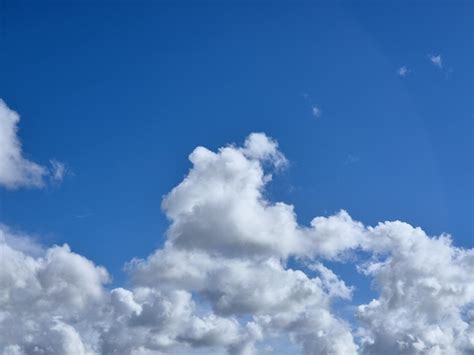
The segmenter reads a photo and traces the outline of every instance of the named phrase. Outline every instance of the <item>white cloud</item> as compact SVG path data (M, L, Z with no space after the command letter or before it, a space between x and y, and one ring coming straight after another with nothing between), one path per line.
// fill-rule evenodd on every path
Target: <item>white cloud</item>
M402 77L404 77L408 75L409 71L407 67L405 66L400 67L397 71L398 75Z
M51 354L86 354L91 347L85 340L90 327L100 316L100 307L108 296L103 288L103 284L109 280L105 269L95 266L87 259L71 252L67 245L61 247L57 246L42 251L40 255L35 256L30 253L31 248L19 248L16 241L19 238L3 228L0 231L0 258L1 262L0 275L0 353L6 349L19 349L26 354L43 352Z
M246 157L256 161L269 162L276 168L285 167L288 162L285 157L278 149L278 143L265 135L264 133L251 133L244 142L244 147L240 150Z
M245 255L258 254L287 256L301 247L301 236L296 224L292 206L281 203L273 204L264 199L262 192L265 185L272 177L265 173L261 163L267 161L280 166L285 160L284 156L276 150L275 144L265 136L250 135L243 148L231 147L221 148L217 154L202 147L196 148L190 156L193 167L184 181L171 191L163 200L163 210L172 223L168 233L169 240L182 248L191 249L197 248L232 255Z
M22 147L19 139L17 135L18 125L20 118L18 114L7 106L4 101L0 99L0 184L11 189L21 187L43 187L45 184L45 177L52 173L53 180L61 180L64 174L64 165L56 161L51 161L53 170L49 171L46 167L33 162L27 159L23 156Z
M429 55L429 58L432 63L433 64L438 67L441 68L443 67L443 64L441 55Z
M353 220L347 212L343 210L329 217L316 217L311 222L311 228L305 230L308 237L305 241L306 245L304 249L307 254L311 257L321 257L332 260L343 258L348 253L362 246L366 237L365 229L362 223Z
M28 160L23 157L21 148L21 144L17 136L19 117L17 113L9 109L5 103L0 98L0 139L1 143L0 148L0 184L9 188L13 188L21 186L29 186L40 187L44 185L44 176L48 173L46 168Z
M453 247L449 237L430 238L420 229L401 222L386 222L368 230L368 246L375 253L373 259L362 268L366 274L374 277L376 287L380 294L379 298L359 307L358 315L365 326L362 331L362 351L371 354L379 353L384 349L390 349L383 353L394 354L466 354L474 352L474 322L469 317L474 299L474 250L466 250Z
M312 115L316 118L320 118L322 113L322 112L319 106L315 105L313 106L312 107Z
M52 159L51 161L50 159L51 169L51 178L53 181L60 182L63 180L67 172L67 168L66 168L65 164L59 161Z
M74 253L65 245L43 249L16 235L4 227L0 227L0 353L13 354L47 353L52 354L126 354L192 353L204 348L207 353L251 354L267 352L271 338L288 338L305 354L468 354L474 352L474 251L454 247L449 237L430 238L420 229L401 222L387 222L368 228L343 211L328 217L315 217L309 226L298 225L293 206L280 202L274 203L265 198L265 186L271 180L269 171L287 162L275 141L260 133L249 136L242 147L228 146L214 152L202 147L197 148L189 155L192 166L187 176L163 199L163 210L170 221L166 244L145 259L135 259L127 265L128 288L107 289L108 275L105 269ZM352 262L366 276L372 278L378 294L376 300L358 307L357 315L360 321L356 329L333 312L334 301L349 302L354 289L325 265L326 260ZM288 266L290 256L306 267L306 272ZM358 258L358 251L369 257Z
M156 287L140 287L129 290L118 288L109 292L104 286L110 279L104 268L95 266L92 262L79 255L72 253L67 245L46 249L36 257L16 248L15 240L19 238L2 228L0 232L0 258L2 266L0 270L0 353L39 354L103 354L115 353L124 354L145 349L156 352L166 350L181 344L189 347L214 346L238 348L247 344L252 334L238 326L238 322L231 317L219 317L211 314L201 317L195 314L195 305L189 292L182 290L160 290Z

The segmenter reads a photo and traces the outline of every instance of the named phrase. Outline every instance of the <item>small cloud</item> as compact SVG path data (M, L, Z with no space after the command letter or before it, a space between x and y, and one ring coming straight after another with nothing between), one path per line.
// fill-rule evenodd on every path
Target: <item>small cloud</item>
M61 162L53 159L54 160L50 160L51 167L50 172L50 176L53 181L57 182L61 182L66 174L67 173L67 169L64 163Z
M356 155L349 154L346 159L344 163L347 165L355 164L356 163L360 161L360 157Z
M321 117L322 112L319 106L314 104L312 104L311 108L311 112L314 117L317 118ZM309 104L312 100L313 101L309 94L304 92L301 94L305 101L307 101Z
M403 66L399 68L397 72L399 76L403 77L407 76L407 75L409 72L408 68L405 66Z
M433 64L438 67L441 68L443 67L442 59L441 55L429 55L429 58L432 63Z
M322 117L321 116L322 112L320 108L318 106L314 105L313 107L312 105L312 115L316 118Z
M83 214L76 214L72 216L75 218L80 219L87 218L91 216L91 213L87 213Z

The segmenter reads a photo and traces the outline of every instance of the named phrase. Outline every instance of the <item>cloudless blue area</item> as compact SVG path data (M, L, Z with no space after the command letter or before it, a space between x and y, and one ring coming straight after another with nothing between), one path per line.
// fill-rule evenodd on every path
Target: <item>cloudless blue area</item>
M31 2L0 0L0 97L22 116L19 134L27 157L46 165L50 157L65 162L72 172L61 185L39 190L0 191L0 222L36 235L45 245L67 242L73 250L107 267L117 280L123 280L122 266L133 257L144 257L162 244L167 222L160 209L161 197L182 180L190 166L186 156L199 144L214 149L231 142L242 143L248 133L260 130L275 138L291 163L289 169L275 176L267 191L269 198L294 204L300 222L307 224L314 217L346 209L354 218L372 226L380 221L399 219L421 227L433 236L448 231L459 246L473 247L474 213L474 3L466 1L420 2L407 1L233 2L222 1L134 2L93 1ZM360 276L341 266L341 272L349 284L363 285ZM428 55L442 55L443 67L438 68L430 62ZM396 72L403 64L410 70L405 78ZM322 109L319 119L312 115L313 104Z

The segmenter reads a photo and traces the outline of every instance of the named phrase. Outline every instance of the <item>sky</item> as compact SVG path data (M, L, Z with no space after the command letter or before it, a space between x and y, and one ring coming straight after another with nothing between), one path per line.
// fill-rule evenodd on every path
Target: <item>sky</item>
M474 66L474 3L466 1L301 1L295 2L167 1L4 1L0 1L0 186L0 237L4 308L17 311L37 325L49 327L62 340L54 344L19 323L0 342L4 354L37 353L35 349L58 354L108 354L228 352L232 354L268 353L339 354L377 354L382 348L395 353L456 354L474 352L473 281L474 184ZM24 299L51 299L59 315L47 318L47 306L25 306ZM107 326L98 336L91 329L120 318L120 327ZM88 315L91 303L105 314L100 320ZM254 284L250 270L261 270L262 285ZM126 332L134 332L137 343L119 341ZM40 285L25 296L22 281ZM165 304L177 313L158 320ZM427 302L414 307L415 295L425 293ZM418 321L401 316L408 309L424 320ZM148 327L158 334L158 340L137 330ZM183 265L207 276L197 280ZM254 285L256 299L243 292ZM30 341L20 337L31 331Z

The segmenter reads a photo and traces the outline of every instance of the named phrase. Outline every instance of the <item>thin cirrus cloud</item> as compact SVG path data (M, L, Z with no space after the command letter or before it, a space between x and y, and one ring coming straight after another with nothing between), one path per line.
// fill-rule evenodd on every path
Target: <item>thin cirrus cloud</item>
M0 354L154 354L169 353L190 354L196 352L239 354L256 354L269 350L273 339L290 339L302 354L468 354L474 352L474 250L455 247L449 236L430 237L421 229L399 221L380 223L373 227L354 221L345 210L327 217L315 217L308 226L299 224L293 205L267 200L265 190L272 174L288 164L276 141L261 133L251 133L242 146L226 146L215 151L199 146L189 156L191 167L186 177L163 198L162 208L170 223L164 245L143 259L134 258L126 266L128 277L127 288L107 288L111 277L105 269L73 251L66 245L44 248L0 225L0 253L2 264L0 271ZM342 319L334 303L351 303L354 288L327 266L341 261L353 263L360 273L371 279L379 295L366 304L355 305L357 322ZM296 258L303 267L299 269L288 265L289 258Z
M40 188L45 186L47 176L57 182L62 181L67 169L64 164L56 160L50 160L51 167L49 168L26 159L23 155L21 143L17 135L20 116L14 111L9 108L4 101L0 99L0 141L1 145L0 154L0 184L7 188L12 189L23 187L31 187Z

